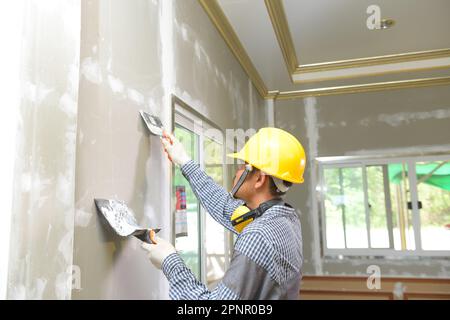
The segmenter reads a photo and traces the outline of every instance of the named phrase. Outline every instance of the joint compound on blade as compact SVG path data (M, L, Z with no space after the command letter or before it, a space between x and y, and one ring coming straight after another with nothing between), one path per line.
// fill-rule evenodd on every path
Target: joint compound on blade
M133 212L122 202L118 201L109 201L109 206L101 206L101 211L116 232L121 236L127 236L133 233L138 227L137 223L133 216Z

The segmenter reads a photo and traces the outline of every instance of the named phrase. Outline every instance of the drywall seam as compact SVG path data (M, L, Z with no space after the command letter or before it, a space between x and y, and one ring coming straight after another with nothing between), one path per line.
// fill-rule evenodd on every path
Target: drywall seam
M317 178L316 174L317 170L315 159L318 155L318 146L319 136L317 124L317 108L316 110L317 101L315 97L309 97L304 99L305 111L306 116L305 121L308 140L308 153L309 167L308 169L310 177L310 194L309 205L312 225L311 227L313 236L313 240L311 244L312 259L314 264L316 274L322 274L322 263L320 253L320 239L319 216L319 212L316 198L315 197L315 190L317 183Z
M265 105L266 115L267 121L267 125L270 127L274 127L275 125L275 114L274 103L274 99L267 99L264 101Z
M249 78L248 83L248 89L249 97L248 101L249 119L249 124L251 128L256 128L255 117L256 110L253 102L253 86L251 81Z
M369 118L365 118L359 121L359 125L367 127L373 122L376 121L387 124L392 127L398 127L402 125L409 124L422 120L444 120L450 118L450 109L435 109L437 110L418 112L403 112L392 114L379 114L376 120Z
M160 27L161 55L162 71L163 105L160 109L162 121L167 124L170 124L172 119L172 95L174 91L176 76L174 67L175 63L174 54L174 0L163 0L159 2L160 10L160 15L159 19ZM164 154L160 151L160 158L162 170L162 188L167 191L161 193L161 210L170 214L163 215L165 229L162 237L169 239L173 239L171 224L171 210L170 206L171 200L171 167ZM164 278L159 284L160 299L168 299L169 286L167 281ZM146 207L151 206L147 202Z

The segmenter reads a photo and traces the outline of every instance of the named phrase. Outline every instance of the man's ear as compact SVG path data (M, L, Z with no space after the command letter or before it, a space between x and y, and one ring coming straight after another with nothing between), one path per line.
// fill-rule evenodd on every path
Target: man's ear
M259 171L254 175L256 175L256 179L254 187L256 188L254 189L258 189L264 186L264 185L267 180L268 176L267 176L260 171Z

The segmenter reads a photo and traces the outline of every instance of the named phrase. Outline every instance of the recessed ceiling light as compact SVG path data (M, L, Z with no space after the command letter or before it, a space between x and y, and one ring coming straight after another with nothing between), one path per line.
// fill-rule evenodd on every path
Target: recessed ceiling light
M380 23L380 29L386 29L390 28L395 24L395 20L391 19L382 19Z

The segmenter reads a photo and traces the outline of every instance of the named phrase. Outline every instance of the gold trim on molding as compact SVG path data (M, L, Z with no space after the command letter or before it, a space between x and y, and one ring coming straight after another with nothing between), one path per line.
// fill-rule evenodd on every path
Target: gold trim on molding
M269 91L241 43L237 35L222 10L217 0L198 0L201 5L249 77L262 98L267 99L293 99L314 96L319 96L358 93L387 90L430 86L439 85L450 85L450 77L418 79L376 83L311 89L294 91L281 92L277 90L271 90ZM435 50L360 59L347 60L309 65L300 66L303 68L311 68L315 71L332 70L334 62L343 68L350 67L356 67L368 63L380 64L398 62L445 57L450 56L450 49ZM280 22L280 8L283 8L280 0L265 0L274 26L279 22L274 23L272 15ZM291 37L291 44L285 48L292 47L291 53L289 53L289 59L293 59L292 53L295 55ZM285 33L282 40L279 39L280 43L286 43ZM284 28L280 26L280 31ZM327 69L320 69L324 67Z
M200 4L206 12L232 52L238 60L261 96L265 98L268 94L268 90L265 84L240 41L232 26L222 10L217 0L199 0Z
M353 75L349 75L339 76L339 80L350 79L373 76L378 76L389 75L394 74L399 72L399 70L388 70L388 71L368 73L364 73ZM423 68L425 67L419 68L414 68L402 69L401 72L416 72L425 71L440 70L450 68L450 65L443 65ZM336 80L336 77L323 77L323 78L311 80L294 80L293 83L296 84L305 84L315 82L321 82L325 81Z
M290 30L288 24L282 0L265 0L266 7L268 11L272 24L288 70L289 74L293 74L297 69L299 65L295 48Z
M276 97L277 100L290 99L295 99L316 96L314 97L321 96L343 94L361 93L368 92L389 90L432 86L441 85L450 85L450 77L439 77L435 78L416 79L386 82L365 84L345 86L331 87L293 91L280 92Z
M362 67L403 62L450 57L450 48L432 50L370 57L344 60L326 62L301 65L298 60L291 32L287 20L283 4L283 0L265 0L265 2L272 24L275 33L288 70L290 75L313 72L320 72L341 69ZM290 79L295 83L303 83L348 78L345 76L337 76L330 78L299 81ZM351 76L353 77L379 75L381 73L367 73L366 74ZM395 73L411 71L403 69L389 72ZM429 68L417 68L420 70L431 70L437 67L431 67ZM446 68L449 66L443 66L440 68Z
M413 61L431 59L450 57L450 48L444 48L446 49L441 49L425 51L404 53L398 54L380 56L364 58L344 60L320 63L302 65L298 66L295 72L297 74L309 72L316 72L325 71L348 68L352 68L368 66L406 62ZM402 70L397 72L404 71Z

